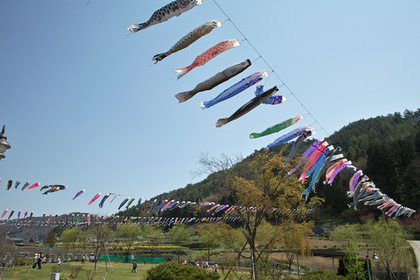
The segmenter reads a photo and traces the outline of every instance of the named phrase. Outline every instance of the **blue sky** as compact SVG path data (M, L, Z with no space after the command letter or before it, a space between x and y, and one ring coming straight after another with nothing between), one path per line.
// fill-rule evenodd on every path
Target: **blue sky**
M154 11L170 2L161 0L151 1L92 0L87 7L87 1L0 1L0 125L6 124L6 134L12 147L0 163L0 212L5 208L26 211L34 211L35 215L85 211L96 214L113 214L124 197L133 196L148 198L202 180L191 176L202 152L218 158L221 154L246 156L275 140L280 134L249 140L249 133L261 131L267 127L298 114L306 116L298 125L309 123L318 131L314 138L325 137L351 122L407 109L414 110L420 106L420 36L420 1L282 1L216 0L232 23L212 0L203 0L203 4L179 16L131 35L126 26L147 21ZM268 68L248 42L254 46L291 91L282 85L279 92L289 99L283 104L275 106L262 105L241 118L219 128L214 127L217 119L229 116L254 96L254 87L203 112L198 102L213 98L226 88L252 73ZM246 71L210 91L201 92L185 103L178 104L174 94L194 88L196 84L224 69L248 58L254 63ZM211 19L222 19L223 25L187 48L153 65L152 55L166 51L183 36L196 27ZM196 56L225 39L239 39L242 45L218 56L203 66L194 69L179 80L172 69L192 64ZM69 186L68 190L44 196L37 190L5 190L8 179ZM99 210L98 203L86 206L90 199L97 193L117 192L125 195ZM260 82L266 89L283 84L274 74ZM74 201L70 200L80 189L86 189L85 193ZM303 108L291 92L304 104L308 111ZM239 33L232 22L239 28L246 38Z

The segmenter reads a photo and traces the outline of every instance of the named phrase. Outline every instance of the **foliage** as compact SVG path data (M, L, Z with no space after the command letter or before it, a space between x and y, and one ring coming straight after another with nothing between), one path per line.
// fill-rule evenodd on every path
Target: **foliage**
M263 277L263 271L267 271L268 258L274 248L285 247L292 254L304 252L308 247L307 238L311 233L310 229L314 224L305 222L306 207L314 207L320 200L314 199L306 205L300 197L304 187L296 180L287 175L287 170L282 166L286 160L281 153L273 154L267 150L257 155L232 169L224 172L226 176L225 182L234 193L232 204L242 206L235 209L235 214L241 216L243 225L241 230L236 230L225 224L211 225L202 226L201 229L209 232L218 240L237 254L237 258L242 258L250 262L252 280ZM271 214L273 209L281 210L275 217ZM245 249L250 251L245 254Z
M52 230L50 230L47 235L47 240L46 238L45 244L47 244L51 248L55 246L56 242L56 235L54 231Z
M176 244L181 245L185 242L191 239L192 236L194 235L193 230L190 226L187 226L182 224L178 224L170 229L167 234L167 236L172 242ZM178 262L180 261L180 257L181 249L183 249L179 246L177 246L177 250Z
M219 222L214 224L202 224L198 226L198 232L200 239L205 245L207 249L207 259L210 263L210 249L222 244L226 249L231 250L240 255L242 252L244 245L246 245L246 241L241 231L238 230L223 222ZM234 266L234 261L230 264Z
M140 228L135 224L131 223L127 223L120 226L117 230L117 236L120 237L125 245L126 253L125 251L126 258L126 262L128 262L128 257L131 251L133 246L139 239L139 237L141 233Z
M283 243L283 247L286 253L286 257L288 261L288 270L291 271L291 269L295 255L299 255L306 256L310 251L310 246L308 238L311 235L313 235L311 228L313 228L313 222L308 222L296 223L292 221L281 224L282 232L284 232Z
M416 209L420 198L420 180L418 175L420 171L420 108L416 111L406 111L402 114L398 113L355 121L329 136L326 140L333 145L342 147L343 153L358 169L362 169L382 191L403 205ZM157 200L169 199L197 201L211 199L222 204L233 204L236 194L231 183L233 175L249 180L254 180L260 172L259 168L249 169L250 164L255 164L260 156L267 156L266 162L276 154L287 155L291 145L287 144L271 148L268 157L265 149L258 150L241 161L241 157L237 156L232 159L222 153L221 159L216 159L205 154L201 155L199 162L203 168L199 169L196 174L209 174L203 181L156 196ZM321 181L316 185L317 197L326 200L323 207L330 216L337 217L346 211L348 200L346 193L348 189L348 181L353 172L344 170L336 178L332 186L325 186ZM181 217L191 216L194 209L190 207L171 211L171 215ZM132 207L128 210L120 212L119 216L141 216L143 212ZM364 215L368 211L374 211L374 209L361 206L361 210L350 212L352 216ZM306 140L299 151L303 152L312 142ZM317 213L316 218L326 218ZM311 195L310 200L317 199ZM163 216L170 213L163 212Z
M317 271L313 271L305 273L301 278L303 280L342 280L346 279L345 277L336 275L335 273L329 271L319 270L315 270Z
M147 271L146 280L175 280L179 279L190 280L208 280L215 279L213 280L219 279L219 274L215 272L208 271L203 269L200 269L190 265L185 265L174 263L169 262L163 263L158 265Z
M76 227L72 227L74 228L67 229L62 232L60 236L62 240L63 243L68 243L72 244L73 249L74 248L76 243L80 241L83 237L84 235L82 230Z
M184 242L189 240L194 234L192 228L183 224L178 224L170 229L167 234L167 237L172 240L175 244L181 244Z
M366 261L363 259L359 259L359 247L361 243L367 243L368 247L367 254L372 248L379 258L379 261L385 269L390 278L395 277L392 267L392 264L395 257L403 254L408 247L407 241L408 236L396 221L391 219L386 219L381 216L378 220L372 219L368 220L364 225L353 224L349 224L338 226L331 233L331 239L345 242L346 248L346 255L345 262L346 276L355 278L359 277L367 277L366 272Z
M391 278L395 277L391 264L392 264L393 260L397 255L401 255L409 246L407 240L408 236L395 220L389 219L385 219L381 217L376 221L372 219L368 221L365 226L365 231L368 237L368 242L369 246L375 249L375 251L379 258L380 263L384 266L389 277Z
M341 241L345 242L347 252L349 250L353 250L357 251L359 245L362 240L362 235L361 228L359 224L346 224L344 225L340 225L335 227L333 231L330 233L330 237L332 240Z
M389 114L386 116L380 116L364 120L355 121L344 127L337 132L330 136L327 140L334 145L341 146L347 157L353 160L358 160L363 157L366 157L368 147L373 143L392 143L399 139L415 134L420 122L420 108L414 112L406 110L402 116L400 113Z
M366 279L365 260L359 258L359 247L363 241L363 232L361 226L358 224L346 224L338 226L332 231L330 236L332 240L335 240L345 242L346 250L346 254L344 260L344 267L339 267L340 273L345 274L348 279ZM339 265L342 265L341 261Z

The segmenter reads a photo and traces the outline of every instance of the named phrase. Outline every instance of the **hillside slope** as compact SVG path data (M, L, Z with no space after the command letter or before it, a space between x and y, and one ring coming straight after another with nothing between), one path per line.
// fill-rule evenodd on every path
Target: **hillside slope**
M362 169L376 184L380 189L400 203L415 210L419 207L416 201L420 200L420 180L418 176L420 172L420 109L414 112L406 110L403 114L395 113L350 123L326 139L332 145L342 147L342 152L358 169ZM212 201L223 204L228 204L234 202L234 195L226 178L226 170L213 173L199 183L189 184L185 187L161 194L153 198L161 201L165 199L198 201ZM320 183L316 186L317 195L325 199L324 207L326 216L338 216L347 210L348 199L346 195L349 179L353 173L349 171L343 171L337 177L332 186L326 186ZM247 177L246 173L241 174L241 170L247 170L244 166L251 162L256 155L262 152L262 149L250 155L241 161L233 164L231 168L237 175ZM286 156L291 145L286 144L270 148L272 154L283 152ZM119 212L118 215L131 216L142 215L133 207L127 210ZM299 150L299 154L307 149L314 140L303 143ZM170 213L182 216L192 213L186 213L193 210L183 210ZM362 214L371 210L362 208L358 213Z

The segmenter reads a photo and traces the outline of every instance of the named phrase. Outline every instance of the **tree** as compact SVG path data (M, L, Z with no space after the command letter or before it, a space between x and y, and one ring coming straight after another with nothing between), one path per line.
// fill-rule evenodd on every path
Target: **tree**
M16 251L14 247L7 242L7 231L1 231L0 234L0 258L5 266L8 267L12 265L15 258Z
M331 233L331 239L334 240L345 242L346 249L345 264L345 275L350 279L366 279L367 277L365 267L365 260L359 258L359 246L363 239L363 230L359 224L347 224L345 225L337 226Z
M61 235L60 234L63 243L66 243L66 248L67 246L67 244L71 244L73 249L75 248L75 244L81 240L82 240L83 236L83 231L76 227L72 227L74 228L67 229L62 232Z
M151 226L143 226L141 229L141 233L142 237L146 239L147 237L147 241L150 249L150 254L153 258L156 247L159 245L158 239L161 237L162 237L162 229L157 227Z
M125 254L126 256L125 262L128 262L128 256L129 256L133 246L139 239L141 232L140 228L135 224L131 223L127 223L120 226L117 230L117 236L121 238L122 241L126 248Z
M250 250L251 276L253 280L259 278L260 272L257 265L259 261L264 261L262 257L270 247L271 244L276 242L282 237L289 237L282 229L287 228L286 224L297 223L301 223L300 227L296 227L296 233L302 234L301 237L297 237L293 243L296 250L305 253L306 246L302 240L307 238L310 231L311 223L302 223L307 214L306 207L313 207L320 202L315 196L307 205L301 198L303 187L296 178L286 175L291 166L283 166L286 159L281 152L269 158L268 152L264 152L256 157L249 165L252 176L248 179L241 177L235 177L233 183L237 198L237 204L242 205L248 209L255 209L255 211L242 211L237 208L237 214L241 216L243 221L243 232ZM275 226L277 224L279 230L274 231L269 238L265 238L265 244L259 244L257 238L260 232L260 226L270 217L274 219ZM281 210L275 217L271 214L273 209ZM287 238L284 243L287 247Z
M314 226L313 222L305 223L307 222L297 223L293 222L295 221L289 221L288 223L284 223L280 226L282 234L283 247L286 253L286 257L288 261L288 269L290 274L292 266L293 265L294 257L299 255L303 256L307 255L310 251L310 246L308 236L313 235L311 228Z
M242 233L238 230L223 222L219 222L214 224L202 224L198 226L198 233L200 237L201 242L205 244L207 248L208 262L210 262L210 249L220 245L221 243L227 248L238 254L238 259L242 253L242 248L246 245L246 241ZM235 265L234 261L231 266Z
M52 230L50 230L47 235L47 238L45 242L49 247L50 245L50 248L54 247L56 243L56 235L54 231Z
M89 229L88 233L90 236L90 242L92 243L94 250L95 259L94 262L95 264L94 267L95 272L97 268L97 262L99 258L102 254L103 250L106 250L106 243L113 238L114 234L114 233L111 228L110 228L104 224L98 224L93 226L93 227Z
M394 272L391 265L395 257L400 255L408 248L407 235L404 231L395 220L387 219L381 217L376 221L373 219L368 221L365 225L365 231L368 237L368 243L375 251L379 258L380 263L384 266L388 275L392 279L396 279Z
M188 226L181 224L174 226L168 231L167 236L170 239L177 245L178 245L177 249L178 263L180 262L179 258L181 249L181 247L183 243L189 240L193 234L192 228Z
M258 279L262 273L260 267L266 267L268 258L267 256L275 244L279 246L281 238L285 236L280 226L292 222L301 223L307 214L306 207L312 207L320 202L314 197L307 205L300 199L303 188L296 178L286 175L291 166L283 166L287 159L281 155L284 151L273 155L268 151L262 151L261 153L254 155L252 159L237 165L230 169L222 171L229 175L226 180L230 185L235 194L235 200L231 204L243 206L235 209L237 215L241 216L242 226L241 233L245 241L241 247L237 252L238 256L249 260L250 266L251 279ZM270 230L270 235L260 229L269 221L279 230ZM311 223L305 223L301 225L307 229L302 232L302 238L305 239L310 231ZM306 250L301 250L304 242L295 242L296 249L303 252ZM218 236L223 243L226 244L225 238L230 238L229 235ZM273 209L279 210L276 216L273 215ZM245 249L250 251L245 254Z

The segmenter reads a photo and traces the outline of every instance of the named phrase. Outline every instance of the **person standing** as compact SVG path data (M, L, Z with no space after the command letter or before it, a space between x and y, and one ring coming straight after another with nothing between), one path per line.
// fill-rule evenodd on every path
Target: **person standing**
M43 258L43 257L42 253L39 253L38 260L37 265L38 263L38 269L41 269L41 265Z
M133 267L131 273L134 273L132 272L136 273L137 271L137 263L135 262L133 262Z

